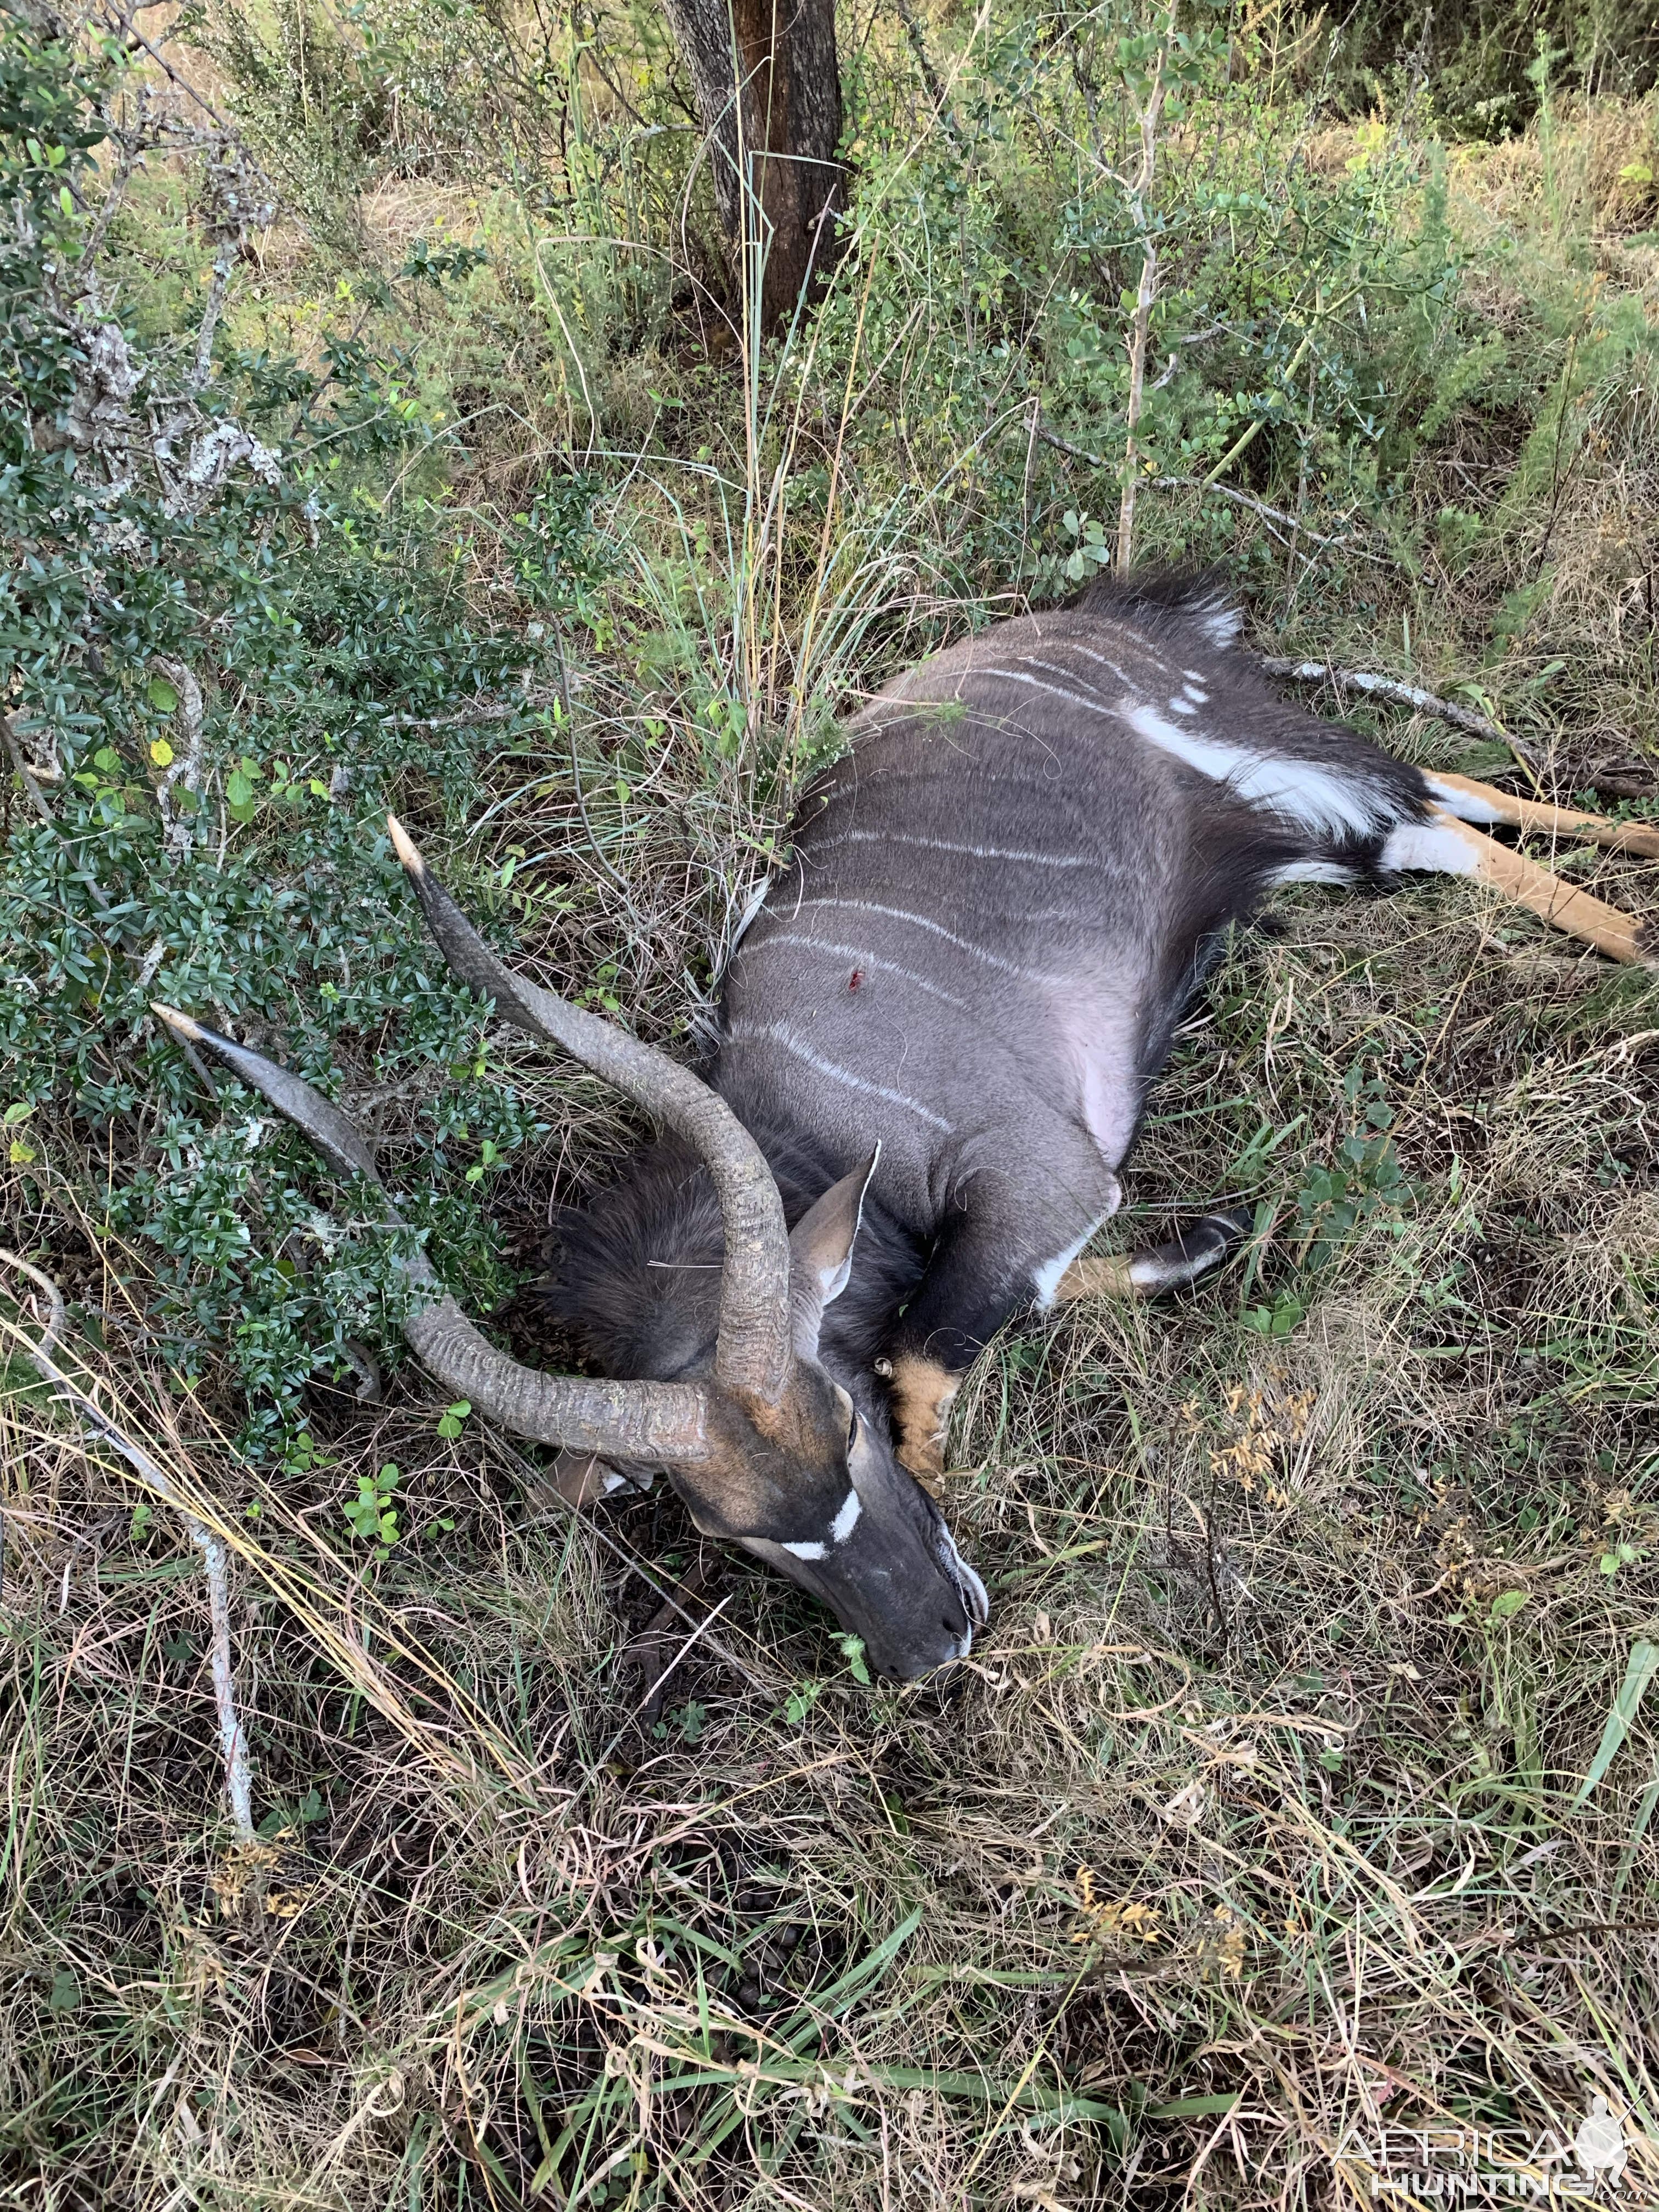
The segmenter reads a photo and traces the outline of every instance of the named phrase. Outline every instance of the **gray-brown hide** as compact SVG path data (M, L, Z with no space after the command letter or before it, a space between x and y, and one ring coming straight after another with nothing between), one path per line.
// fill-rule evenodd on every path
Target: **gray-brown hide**
M1427 819L1430 794L1419 772L1278 699L1233 645L1238 618L1201 592L1158 597L1106 586L1078 606L1000 624L892 682L852 724L853 749L807 795L793 828L793 864L772 888L731 963L715 1085L744 1117L811 1131L836 1163L881 1139L881 1200L933 1245L928 1271L895 1328L889 1350L959 1369L1019 1304L1051 1301L1066 1267L1119 1204L1121 1173L1152 1079L1220 933L1276 880L1373 873L1391 865L1390 839Z
M1428 780L1357 736L1280 702L1234 643L1238 619L1200 586L1105 586L1071 608L1005 623L899 678L854 720L848 754L808 793L792 830L793 849L730 963L718 1049L702 1079L503 968L393 826L393 837L445 957L507 1020L579 1058L647 1108L665 1133L558 1230L543 1308L581 1342L597 1376L565 1378L513 1363L440 1297L410 1324L415 1349L455 1395L618 1481L665 1470L702 1528L738 1540L820 1596L890 1674L911 1677L968 1650L988 1600L911 1468L933 1472L952 1378L1009 1317L1082 1288L1159 1289L1217 1259L1241 1224L1224 1215L1132 1263L1079 1260L1113 1209L1147 1088L1220 935L1277 882L1385 877L1407 867L1482 875L1615 957L1646 957L1637 927L1464 824L1553 822L1613 843L1659 834L1565 816L1454 778ZM167 1018L268 1096L337 1166L373 1167L344 1117L292 1075L170 1012Z

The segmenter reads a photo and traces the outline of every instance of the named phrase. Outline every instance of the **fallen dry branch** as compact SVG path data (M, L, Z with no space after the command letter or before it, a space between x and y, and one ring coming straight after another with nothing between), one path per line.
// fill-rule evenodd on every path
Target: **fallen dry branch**
M1538 763L1531 747L1484 715L1402 681L1371 672L1340 669L1324 662L1265 656L1260 664L1267 673L1285 680L1306 683L1328 683L1389 701L1434 716L1471 734L1504 744L1530 773L1536 774Z
M175 860L186 857L193 842L195 807L201 796L204 711L202 692L193 672L182 660L157 654L154 665L178 694L179 740L172 760L155 781L155 798L164 826L165 849ZM174 800L175 790L189 794L190 805L181 809ZM147 988L154 972L147 961L140 988Z
M82 1427L118 1453L143 1485L183 1516L189 1536L202 1554L209 1592L211 1628L210 1666L230 1815L239 1842L251 1843L257 1838L252 1808L252 1769L236 1701L231 1656L228 1552L223 1539L194 1516L164 1470L102 1412L94 1401L50 1357L61 1334L65 1304L60 1290L49 1276L9 1250L0 1249L0 1263L15 1269L47 1297L51 1315L41 1337L33 1340L20 1325L0 1316L0 1321L20 1354L32 1364L60 1402L74 1413Z

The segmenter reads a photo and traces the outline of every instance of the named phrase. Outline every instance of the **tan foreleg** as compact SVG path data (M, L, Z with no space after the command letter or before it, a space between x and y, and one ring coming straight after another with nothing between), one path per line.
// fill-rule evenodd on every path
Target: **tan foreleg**
M1455 775L1434 773L1428 779L1431 790L1449 802L1448 811L1466 820L1504 825L1570 842L1582 842L1649 857L1659 857L1659 825L1636 822L1620 822L1516 796L1476 781Z
M950 1411L962 1377L936 1363L915 1355L900 1355L892 1363L890 1403L899 1440L897 1458L929 1488L945 1474L945 1448Z
M1064 1303L1084 1297L1133 1298L1143 1294L1131 1273L1130 1255L1087 1255L1073 1261L1062 1275L1055 1292L1055 1303Z
M1191 1283L1217 1266L1251 1231L1253 1211L1244 1208L1224 1213L1208 1214L1187 1225L1175 1238L1137 1253L1081 1257L1067 1267L1056 1290L1056 1303L1095 1297L1120 1298L1148 1297Z
M1474 855L1469 872L1555 927L1613 958L1627 963L1653 963L1659 951L1650 927L1564 881L1520 853L1498 844L1474 828L1437 809L1437 820L1458 837Z

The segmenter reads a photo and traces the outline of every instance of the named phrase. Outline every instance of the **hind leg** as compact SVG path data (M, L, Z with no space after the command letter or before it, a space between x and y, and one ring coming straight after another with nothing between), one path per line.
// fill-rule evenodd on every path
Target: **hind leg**
M1653 963L1659 952L1651 927L1566 883L1522 854L1502 845L1444 811L1437 808L1430 823L1405 824L1390 836L1378 859L1386 871L1424 871L1467 875L1488 884L1553 927L1619 961L1628 963Z
M1425 777L1431 792L1448 812L1466 823L1482 826L1504 825L1573 842L1582 842L1649 857L1659 857L1659 824L1618 821L1517 797L1474 780L1445 773Z

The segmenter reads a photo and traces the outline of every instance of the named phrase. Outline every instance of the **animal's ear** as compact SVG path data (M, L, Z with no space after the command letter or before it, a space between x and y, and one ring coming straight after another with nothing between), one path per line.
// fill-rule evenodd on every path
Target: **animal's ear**
M865 1164L834 1184L815 1202L790 1234L792 1332L794 1352L800 1358L815 1360L823 1309L846 1288L865 1195L879 1158L879 1144Z

